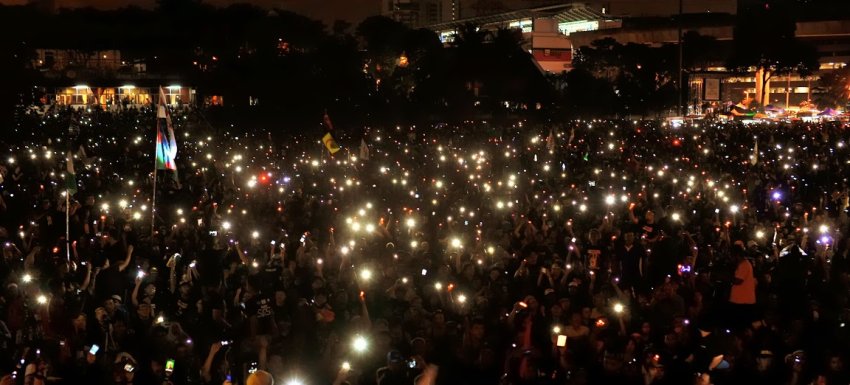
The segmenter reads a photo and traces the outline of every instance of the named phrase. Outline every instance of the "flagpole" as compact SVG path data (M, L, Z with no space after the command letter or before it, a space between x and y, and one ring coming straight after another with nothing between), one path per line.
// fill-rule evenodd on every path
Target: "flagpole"
M157 175L156 158L155 154L155 164L153 176L153 189L152 196L151 215L152 219L151 220L151 237L155 236L155 221L156 199L156 193Z
M70 262L70 246L71 246L69 225L70 221L69 219L70 213L70 194L71 196L70 189L66 189L66 207L65 205L66 213L66 261Z

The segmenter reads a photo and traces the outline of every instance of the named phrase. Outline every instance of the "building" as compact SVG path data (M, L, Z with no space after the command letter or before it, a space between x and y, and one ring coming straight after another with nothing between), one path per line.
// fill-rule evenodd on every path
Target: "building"
M590 46L594 40L612 38L622 44L633 43L655 46L678 44L679 36L678 8L680 0L660 0L656 1L628 0L594 1L590 0L586 3L572 3L516 10L482 16L462 18L428 26L438 33L444 44L450 44L461 25L471 23L487 29L506 27L521 29L528 49L542 71L556 73L571 70L573 54L583 46ZM742 76L725 69L725 57L698 68L685 69L683 82L689 87L687 104L691 113L701 113L701 106L709 102L756 100L759 104L790 108L811 102L816 91L818 74L850 65L850 19L811 12L816 18L805 18L796 24L796 38L816 46L821 58L820 70L812 76L803 78L797 75L775 77L768 82L762 94L754 74ZM764 0L684 0L681 19L682 33L691 31L716 38L721 49L729 49L731 45L736 15L752 7L764 7ZM506 0L503 4L514 4Z
M725 58L699 68L685 69L685 80L689 89L689 112L700 113L705 102L739 102L751 99L761 105L772 105L784 108L792 108L812 101L819 74L841 68L850 63L850 20L837 19L833 20L801 21L796 23L796 38L815 46L820 56L820 69L812 76L806 78L795 75L776 77L767 82L764 93L760 92L761 84L756 82L755 74L741 75L731 73L725 66ZM623 44L634 43L657 46L678 43L678 25L672 21L664 23L654 20L650 23L626 19L626 23L620 28L614 29L581 31L570 36L574 49L590 45L593 41L610 37ZM731 15L714 14L688 18L683 27L683 33L690 31L716 38L721 48L728 49L733 41L734 19Z
M571 3L512 11L491 15L460 19L428 26L437 33L444 44L451 44L460 26L471 23L485 29L516 28L522 31L527 50L531 53L542 71L556 73L571 70L573 44L570 36L577 32L603 30L621 27L621 21L583 3Z
M53 104L78 108L96 106L108 109L123 107L148 106L158 102L160 85L164 87L167 103L173 105L195 105L196 92L194 88L179 85L179 76L167 76L149 73L144 60L124 58L121 50L35 49L35 56L31 65L42 74L41 84L37 86L41 94L41 99L44 104Z
M460 0L383 0L382 10L382 14L399 22L403 23L412 28L419 28L423 26L440 22L446 17L453 17L453 6Z

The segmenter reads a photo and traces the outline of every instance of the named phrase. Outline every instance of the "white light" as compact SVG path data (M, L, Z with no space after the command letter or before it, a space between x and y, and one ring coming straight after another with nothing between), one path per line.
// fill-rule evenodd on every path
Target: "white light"
M672 219L675 221L679 221L681 218L680 214L678 213L673 213L672 215Z
M349 362L343 362L341 366L342 369L346 371L347 371L351 370L351 366Z
M411 228L415 227L415 220L412 218L408 218L406 222L406 225Z
M37 302L40 304L46 304L47 302L47 298L46 296L42 294L37 297Z
M581 204L579 207L579 209L581 212L585 212L587 210L587 206L585 204Z
M357 335L354 339L352 343L352 348L357 352L363 352L367 350L369 345L368 341L365 337Z
M765 234L763 231L760 230L756 232L756 237L759 238L763 238Z
M443 285L439 282L436 282L434 286L436 290L442 290Z
M463 294L460 294L458 297L458 301L462 304L466 302L467 301L467 297Z
M561 327L559 326L554 326L553 329L553 333L556 334L560 334L561 332Z
M158 316L156 320L157 323L164 323L165 320L163 316Z
M222 223L222 228L226 230L229 230L231 227L231 223L227 221L226 221Z
M25 274L22 278L23 283L30 283L32 280L32 276L29 274Z
M822 234L829 232L829 227L826 225L820 225L819 228L819 232Z
M366 281L370 280L372 278L372 274L371 270L365 269L363 269L360 274L361 279L365 280Z
M345 246L342 246L340 250L340 251L342 255L346 255L348 254L350 250L349 247Z
M141 219L141 213L137 212L134 212L133 215L133 219L137 220Z
M460 239L456 238L453 238L451 242L452 247L457 248L461 248L462 245Z
M611 205L615 203L616 199L613 195L608 195L605 199L605 203L609 205Z
M252 234L252 238L256 239L259 238L259 232L257 231L253 231Z
M614 306L614 311L617 313L621 313L624 311L624 307L622 304L618 303L617 302Z

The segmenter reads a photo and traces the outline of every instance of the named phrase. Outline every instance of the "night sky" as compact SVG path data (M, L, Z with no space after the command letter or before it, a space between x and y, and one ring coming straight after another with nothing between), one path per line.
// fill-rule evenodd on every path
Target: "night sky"
M357 22L368 16L379 13L379 0L204 0L204 2L213 4L217 6L224 6L235 3L249 3L268 8L274 7L288 10L321 20L328 24L337 19L342 19ZM134 5L142 7L153 7L155 0L55 0L59 7L75 7L92 6L104 9L112 9L130 5ZM29 0L0 0L0 4L14 5L25 4Z

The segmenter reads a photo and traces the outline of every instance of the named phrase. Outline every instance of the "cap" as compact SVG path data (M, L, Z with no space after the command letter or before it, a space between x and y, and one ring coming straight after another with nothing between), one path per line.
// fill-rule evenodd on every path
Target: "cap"
M396 350L391 350L387 355L387 361L391 363L396 363L401 362L405 359L404 358L400 351Z
M120 303L121 302L123 302L121 297L117 295L112 295L111 298L113 300Z

